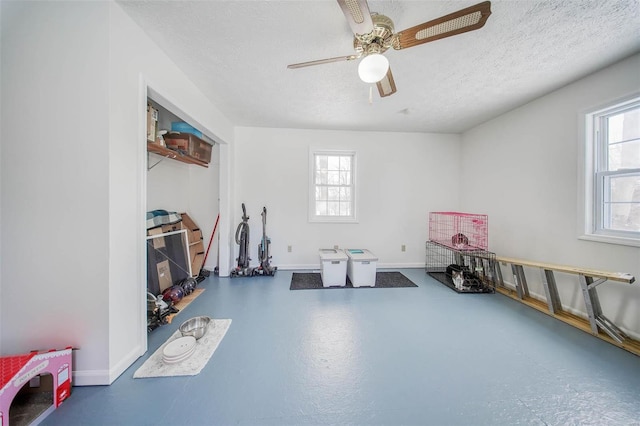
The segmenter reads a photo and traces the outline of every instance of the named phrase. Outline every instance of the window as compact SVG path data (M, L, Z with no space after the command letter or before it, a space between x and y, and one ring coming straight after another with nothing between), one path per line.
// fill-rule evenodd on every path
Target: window
M588 236L606 238L596 238L604 241L625 243L632 245L640 245L640 96L605 108L586 115L586 136L587 141L586 152L585 177L587 190L585 208L591 211L586 211L585 231Z
M355 185L356 171L356 156L354 151L310 151L310 180L309 203L309 222L356 222L356 189Z

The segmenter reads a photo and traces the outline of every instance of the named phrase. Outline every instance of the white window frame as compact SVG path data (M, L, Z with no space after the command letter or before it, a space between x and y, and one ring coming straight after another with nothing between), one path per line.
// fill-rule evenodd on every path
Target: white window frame
M309 222L318 223L357 223L357 158L356 151L352 150L336 150L318 149L310 148L309 153L309 186L308 209L308 218ZM317 155L342 156L349 156L352 158L351 167L351 182L349 186L351 189L351 215L347 216L316 215L316 197L315 199L316 190L315 175L316 177L315 159Z
M582 115L583 121L581 139L585 143L581 144L581 161L579 165L581 185L583 189L579 198L579 239L615 244L640 247L640 233L604 229L603 203L605 187L603 183L605 178L609 176L630 175L640 173L640 169L633 169L622 171L611 171L603 170L606 166L606 147L607 140L602 127L604 118L631 108L640 107L640 93L636 93L625 98L620 99L586 112Z

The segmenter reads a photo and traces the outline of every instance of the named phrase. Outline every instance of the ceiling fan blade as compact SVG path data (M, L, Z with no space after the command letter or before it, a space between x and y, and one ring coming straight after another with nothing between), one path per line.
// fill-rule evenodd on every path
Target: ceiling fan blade
M362 34L360 35L368 34L373 31L374 27L368 5L366 0L337 0L354 34Z
M291 64L286 67L289 69L294 69L323 64L335 62L346 61L354 60L359 58L359 55L347 55L349 56L344 56L324 59L305 62L301 63Z
M388 71L383 79L376 83L380 96L383 97L389 96L396 93L396 87L390 67Z
M409 28L398 33L398 46L393 46L397 49L402 49L433 41L455 35L481 28L485 23L491 13L490 8L491 4L489 0L467 8L466 8L434 20Z

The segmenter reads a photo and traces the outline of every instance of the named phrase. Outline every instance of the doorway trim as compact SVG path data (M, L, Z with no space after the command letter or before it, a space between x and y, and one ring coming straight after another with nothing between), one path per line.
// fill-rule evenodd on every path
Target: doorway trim
M147 333L147 276L146 239L147 183L147 173L148 159L146 145L146 113L147 99L153 100L172 113L186 120L200 130L205 135L219 145L220 156L219 161L218 181L219 211L221 217L218 227L219 243L218 252L220 272L230 270L230 255L231 251L229 238L230 232L228 217L230 212L230 148L228 142L219 136L212 130L197 120L175 101L166 95L166 91L151 81L141 72L139 82L138 109L139 113L138 128L138 151L138 202L137 211L139 219L138 224L137 277L139 285L138 293L139 297L138 329L139 333L138 339L140 351L139 356L144 355L148 348ZM223 272L221 276L229 276Z

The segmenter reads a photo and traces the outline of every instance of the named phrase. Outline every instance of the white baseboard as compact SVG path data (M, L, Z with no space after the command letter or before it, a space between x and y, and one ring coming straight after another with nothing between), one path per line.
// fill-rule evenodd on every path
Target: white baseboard
M133 349L114 366L110 370L110 377L111 383L114 381L136 361L145 351L141 346L137 346Z
M110 379L110 375L108 370L74 370L73 373L73 386L84 386L105 385L109 385L112 383Z
M280 265L276 265L278 268L278 270L285 270L298 271L302 270L311 271L319 271L320 269L320 264L318 263L316 264L298 264Z
M141 353L144 353L139 345L133 349L114 366L109 370L77 370L73 371L73 386L85 386L106 385L110 385L139 358Z
M423 263L379 263L377 266L378 269L414 269L419 268L424 270L425 268L425 264Z
M425 268L425 263L377 263L377 269L406 269L421 268ZM278 270L293 270L291 271L303 270L320 271L320 264L319 263L315 264L300 264L282 265L278 265Z

